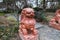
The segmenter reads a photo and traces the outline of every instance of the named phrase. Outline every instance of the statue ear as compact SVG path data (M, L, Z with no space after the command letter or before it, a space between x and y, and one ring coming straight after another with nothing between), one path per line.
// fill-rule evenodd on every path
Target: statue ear
M55 15L60 14L60 9L56 11Z
M26 12L26 10L24 8L21 13L21 14L25 14Z

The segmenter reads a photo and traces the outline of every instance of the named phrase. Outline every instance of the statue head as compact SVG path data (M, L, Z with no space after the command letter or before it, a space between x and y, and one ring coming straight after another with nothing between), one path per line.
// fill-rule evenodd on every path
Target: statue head
M24 8L21 13L23 16L30 17L34 17L35 15L34 14L34 10L31 8Z
M58 16L60 19L60 9L58 10L57 10L55 14L57 18Z

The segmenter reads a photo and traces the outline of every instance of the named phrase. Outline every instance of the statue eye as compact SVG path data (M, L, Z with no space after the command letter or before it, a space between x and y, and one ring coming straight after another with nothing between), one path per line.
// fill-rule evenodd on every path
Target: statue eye
M58 21L55 22L58 23Z
M27 12L27 14L30 14L30 12Z

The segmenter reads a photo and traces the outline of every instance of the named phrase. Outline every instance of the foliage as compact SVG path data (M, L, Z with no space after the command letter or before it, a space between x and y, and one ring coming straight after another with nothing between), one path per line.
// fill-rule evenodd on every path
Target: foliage
M11 39L11 37L15 37L16 35L15 34L18 32L18 22L17 22L17 19L16 20L14 16L8 16L8 17L0 16L0 21L1 21L0 24L1 24L1 22L4 23L3 25L0 25L0 38L1 40L10 40ZM8 26L5 26L6 24L8 22ZM8 21L6 22L6 21ZM5 25L4 25L5 24Z
M11 2L9 3L16 1L14 0L3 0L3 2L5 2L6 3L7 2Z
M0 16L6 15L4 13L0 13Z
M41 8L40 11L37 7L37 10L35 7L36 12L35 10L35 19L36 17L37 21L44 22L42 21L47 22L48 21L45 14L46 14Z
M46 17L49 22L53 17L54 16L52 16L48 16Z
M40 15L42 19L43 20L47 21L46 17L43 11L42 11Z
M16 18L12 16L8 16L6 19L11 21L15 21L14 22L18 20Z
M11 36L12 37L17 36L15 35L18 31L18 25L16 25L10 26L12 25L8 26L10 27L0 26L0 38L3 40L9 40Z
M4 14L9 13L14 13L14 10L6 9L5 11L1 10L3 11L0 11L0 13Z

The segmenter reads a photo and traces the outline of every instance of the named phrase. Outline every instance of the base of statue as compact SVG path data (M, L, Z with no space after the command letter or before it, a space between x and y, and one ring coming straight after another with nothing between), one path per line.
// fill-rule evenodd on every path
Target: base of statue
M27 35L23 35L21 31L20 30L19 35L21 39L22 40L39 40L38 37L38 35L29 34Z

